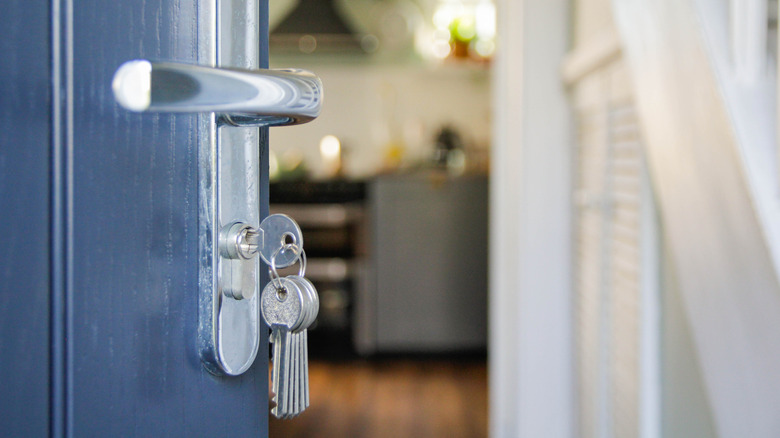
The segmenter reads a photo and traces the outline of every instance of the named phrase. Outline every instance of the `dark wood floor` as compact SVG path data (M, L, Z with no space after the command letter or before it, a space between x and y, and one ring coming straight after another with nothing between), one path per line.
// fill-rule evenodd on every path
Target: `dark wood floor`
M466 438L487 436L487 374L485 361L472 359L461 360L379 359L370 361L331 362L313 361L310 365L310 407L298 417L291 420L270 420L270 438L295 437L381 438L388 437Z

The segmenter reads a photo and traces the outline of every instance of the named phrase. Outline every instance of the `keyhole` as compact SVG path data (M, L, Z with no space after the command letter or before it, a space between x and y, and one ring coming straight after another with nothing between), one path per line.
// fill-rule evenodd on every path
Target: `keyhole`
M284 288L278 288L276 291L276 295L277 299L281 302L283 302L286 300L288 293L286 289Z
M283 247L287 245L292 245L296 243L296 239L295 236L291 233L288 232L283 234L282 238L282 242L281 242Z

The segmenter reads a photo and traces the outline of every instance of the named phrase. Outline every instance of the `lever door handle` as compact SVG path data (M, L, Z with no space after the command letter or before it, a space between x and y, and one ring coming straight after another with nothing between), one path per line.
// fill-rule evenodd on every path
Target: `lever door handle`
M293 69L265 69L255 70L209 67L179 63L132 60L121 65L114 74L112 86L116 101L126 109L138 112L218 112L220 123L238 126L274 126L306 123L317 117L321 111L323 96L323 88L320 79L309 71Z
M198 113L187 120L187 144L173 144L181 135L156 137L146 147L179 147L197 161L197 192L198 272L198 324L194 336L201 361L208 371L217 375L239 376L251 367L268 334L261 316L261 291L265 277L261 265L270 250L277 267L295 262L273 253L290 239L302 248L300 228L266 221L263 192L268 163L268 132L264 129L235 128L234 126L263 127L306 123L319 116L323 103L323 84L315 74L301 70L271 70L258 68L267 58L264 54L267 15L260 0L210 0L198 2L197 26L198 44L193 56L201 65L140 59L127 61L115 71L111 86L117 104L132 112Z

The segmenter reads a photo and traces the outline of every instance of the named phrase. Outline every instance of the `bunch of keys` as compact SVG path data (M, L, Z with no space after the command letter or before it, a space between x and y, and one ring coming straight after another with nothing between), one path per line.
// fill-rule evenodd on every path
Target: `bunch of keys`
M319 298L314 285L304 277L306 268L306 258L302 247L295 244L285 244L271 256L269 272L271 280L263 290L260 301L261 312L264 320L271 329L270 341L273 345L272 391L274 395L272 401L276 403L271 412L276 418L285 419L293 418L304 411L309 405L307 330L315 320L319 309ZM276 260L280 254L288 254L291 250L296 256L293 262L300 261L299 274L281 277L277 271Z

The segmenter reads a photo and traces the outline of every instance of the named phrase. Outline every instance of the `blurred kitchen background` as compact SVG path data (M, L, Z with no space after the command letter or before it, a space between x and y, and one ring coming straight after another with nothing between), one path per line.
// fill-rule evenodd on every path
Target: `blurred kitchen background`
M486 172L490 140L490 61L495 49L495 6L491 0L441 1L437 0L349 1L281 0L271 2L271 67L300 65L318 73L325 86L327 104L316 121L297 130L286 129L274 134L272 140L272 177L287 179L305 175L308 179L327 180L335 178L358 179L420 167L430 167L434 156L454 174ZM437 136L442 140L437 149Z
M322 303L318 325L312 332L312 406L301 418L270 424L273 436L486 436L515 437L780 437L780 343L780 214L777 139L777 0L308 0L271 1L271 62L273 67L298 66L317 72L326 86L325 109L319 120L297 129L272 131L272 210L292 213L304 226L311 276L318 282Z
M293 66L317 72L325 87L325 104L320 118L296 129L275 129L270 136L271 211L291 214L303 228L308 261L306 275L316 284L322 301L316 326L309 331L313 402L306 414L289 422L272 421L271 436L348 436L375 436L384 424L387 433L399 436L484 436L487 432L487 316L488 178L491 126L490 65L495 49L496 14L493 0L442 1L438 0L274 0L270 2L270 55L272 69ZM337 402L356 392L364 402ZM460 395L450 399L450 409L443 407L448 395Z

